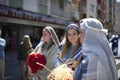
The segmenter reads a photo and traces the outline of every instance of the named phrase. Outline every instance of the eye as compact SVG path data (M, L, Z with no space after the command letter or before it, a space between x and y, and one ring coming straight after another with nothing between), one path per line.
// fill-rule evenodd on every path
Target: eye
M72 34L68 33L68 37L69 36Z
M82 23L84 21L82 20L81 19L79 23Z
M73 35L77 35L77 33L73 33Z
M80 31L80 35L81 34L84 32Z

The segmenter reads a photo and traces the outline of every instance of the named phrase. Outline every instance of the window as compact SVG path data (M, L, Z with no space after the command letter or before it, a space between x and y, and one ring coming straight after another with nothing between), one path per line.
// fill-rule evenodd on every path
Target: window
M43 14L47 14L47 0L39 0L39 12Z
M64 1L63 0L59 0L59 5L60 9L63 9L64 7Z
M43 14L47 14L47 6L41 5L39 5L39 12Z
M39 4L46 6L47 6L47 0L39 0Z
M16 8L23 8L23 0L9 0L9 5Z

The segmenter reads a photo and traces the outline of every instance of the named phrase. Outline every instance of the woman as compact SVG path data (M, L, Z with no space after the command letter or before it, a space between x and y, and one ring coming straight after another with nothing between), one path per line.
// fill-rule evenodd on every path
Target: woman
M24 79L28 78L28 69L26 59L27 61L27 57L30 51L32 51L32 43L31 43L29 35L24 35L23 41L20 43L19 48L18 57L17 55L19 62L20 60L20 63L22 71L22 80L26 80Z
M106 32L104 28L103 30L103 26L102 24L99 20L92 18L88 18L81 20L80 27L81 28L80 31L80 41L82 45L82 52L84 55L84 57L82 61L79 65L75 71L74 76L74 80L118 80L117 71L114 57L112 51L109 46L108 40L107 40L105 32Z
M71 23L73 24L69 24L66 28L66 35L65 39L63 39L62 45L63 45L61 49L60 50L60 54L56 57L55 62L55 67L59 66L60 64L67 63L71 63L71 60L75 60L73 58L77 53L78 52L82 49L80 47L81 45L79 41L79 36L80 30L79 26L76 26L78 25Z
M31 54L34 53L42 53L46 58L46 62L47 62L45 66L49 69L51 70L55 67L54 66L53 62L55 58L58 53L59 40L58 39L57 34L56 34L54 29L51 27L45 27L42 32L42 37L40 42L36 47ZM38 79L41 80L47 80L47 77L50 72L46 69L45 68L43 69L38 71L36 76L38 76ZM36 78L35 80L37 80Z

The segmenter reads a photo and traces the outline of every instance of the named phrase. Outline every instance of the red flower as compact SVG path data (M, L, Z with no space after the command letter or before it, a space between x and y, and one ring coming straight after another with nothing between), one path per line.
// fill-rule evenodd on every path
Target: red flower
M31 70L31 73L35 73L39 70L42 70L44 67L37 64L37 62L44 65L46 64L46 58L43 54L37 53L31 53L33 54L29 54L27 60L27 62Z

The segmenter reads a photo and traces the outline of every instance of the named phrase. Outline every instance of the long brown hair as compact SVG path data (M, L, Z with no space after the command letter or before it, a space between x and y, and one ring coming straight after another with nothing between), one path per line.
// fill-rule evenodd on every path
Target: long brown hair
M32 45L29 35L24 35L23 42L22 42L25 46L27 48L32 48Z
M69 42L67 35L68 37L67 32L65 36L66 38L65 43L63 47L62 52L60 54L60 58L64 58L64 57L68 52L71 46L72 45L70 41ZM72 52L71 57L74 56L75 52L78 50L81 45L79 39L78 40L77 44ZM79 31L76 30L78 34L79 34Z

